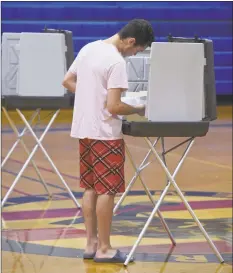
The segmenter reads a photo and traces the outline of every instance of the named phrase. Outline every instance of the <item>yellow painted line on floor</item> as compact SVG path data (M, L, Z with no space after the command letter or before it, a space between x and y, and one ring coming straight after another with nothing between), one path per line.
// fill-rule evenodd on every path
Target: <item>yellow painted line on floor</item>
M152 204L148 196L143 196L137 195L139 196L127 196L123 202L122 205L123 206L132 204L133 205L141 205L142 201L143 202L153 205ZM212 201L225 200L229 200L229 198L206 197L200 196L201 197L195 196L185 196L185 197L188 202L195 201ZM166 196L162 204L164 204L164 202L169 202L180 203L182 202L179 196L175 195L173 196ZM155 194L157 195L153 195L154 200L157 201L159 200L160 196L159 194ZM116 201L116 202L121 198L117 196Z
M64 224L59 224L53 225L50 223L65 221L70 221L81 218L81 216L66 217L54 218L43 218L43 211L41 214L41 219L22 220L10 221L4 221L4 229L35 229L46 228L65 227ZM195 213L200 220L209 219L217 219L232 218L232 208L221 208L219 209L212 209L194 210ZM192 220L192 218L188 211L184 210L185 211L163 211L162 214L165 219L179 219ZM83 223L79 224L74 224L71 226L80 229L86 229ZM150 213L145 213L138 213L136 217L141 217L148 218ZM128 226L134 227L139 224L128 221ZM196 225L195 222L191 224ZM71 227L69 224L67 228ZM127 222L127 219L123 221Z
M218 208L216 209L210 209L194 210L195 213L199 220L203 220L208 219L208 220L230 218L232 218L232 208ZM193 219L189 212L186 210L182 211L163 211L161 212L164 218L169 219L182 219L189 220ZM141 217L148 218L151 212L145 212L147 213L137 214L137 217ZM194 225L196 225L195 222Z
M69 109L62 109L55 120L53 124L70 123L72 122L73 110ZM47 124L50 119L51 119L52 115L52 113L55 113L55 111L43 110L40 113L40 124ZM15 123L18 125L22 125L24 124L22 120L16 111L8 111L8 113L10 117L13 121ZM22 112L25 116L26 119L29 120L33 114L35 112L33 111L22 111ZM5 125L9 125L9 123L7 119L3 113L2 112L1 118L2 116L2 126ZM38 122L38 121L37 117L33 123L34 124Z
M73 201L70 199L66 199L68 200L61 200L43 201L28 203L18 204L3 208L2 212L7 212L26 211L39 210L58 209L67 209L72 208L76 209L76 208Z
M219 164L211 161L205 160L201 160L193 157L187 156L186 159L194 161L202 164L209 165L216 167L227 169L232 171L232 167L227 165ZM169 155L179 157L180 159L180 154L172 152L170 153L169 154Z
M52 218L46 218L27 220L7 221L5 221L5 224L4 229L10 229L14 230L21 229L40 229L53 228L57 228L62 227L62 228L66 227L68 228L71 226L67 226L63 224L55 224L57 225L51 224L55 222L66 221L72 221L76 219L81 218L77 216L78 217L72 217ZM84 225L83 228L84 230Z
M56 209L76 209L72 200L70 199L66 199L68 200L61 200L43 201L28 203L18 204L7 207L4 207L2 211L5 212L16 212L25 211L42 210L47 211L45 210ZM147 195L136 195L134 196L127 196L122 204L122 206L133 204L131 205L139 205L143 202L150 204L152 203ZM186 200L190 202L193 201L211 201L228 200L232 198L229 198L214 197L196 196L185 196ZM169 196L170 195L166 196L163 203L165 202L169 202L180 203L182 202L179 196L175 195ZM155 194L157 195L153 195L155 201L156 201L160 198L160 194ZM116 197L115 202L116 203L120 198L121 197ZM81 202L81 197L77 200Z
M192 157L188 156L187 155L186 160L189 160L194 161L201 164L210 165L212 166L221 168L226 169L232 171L232 167L227 165L221 164L216 163L211 161L206 160L202 160ZM141 147L134 145L130 144L128 144L126 145L130 148L139 150L145 152L145 153L149 151L149 147ZM177 153L173 152L171 152L167 155L170 156L172 156L180 159L181 157L181 155ZM152 160L155 161L155 159Z

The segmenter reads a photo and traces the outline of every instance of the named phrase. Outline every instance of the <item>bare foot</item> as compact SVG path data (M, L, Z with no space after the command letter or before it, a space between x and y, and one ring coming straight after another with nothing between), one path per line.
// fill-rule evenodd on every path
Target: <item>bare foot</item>
M117 251L111 248L109 249L108 249L104 251L103 251L100 249L97 250L96 255L95 257L98 258L110 258L114 257Z
M98 245L98 241L97 240L92 242L88 244L87 243L84 253L87 254L91 254L96 253Z

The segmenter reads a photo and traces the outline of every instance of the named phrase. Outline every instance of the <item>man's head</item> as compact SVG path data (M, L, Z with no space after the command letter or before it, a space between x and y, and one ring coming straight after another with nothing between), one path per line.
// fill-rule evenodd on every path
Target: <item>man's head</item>
M135 19L131 21L121 29L118 33L120 39L119 48L120 51L123 56L128 56L135 55L139 52L144 51L148 46L150 47L152 42L154 42L154 36L153 29L151 25L148 21L141 19Z

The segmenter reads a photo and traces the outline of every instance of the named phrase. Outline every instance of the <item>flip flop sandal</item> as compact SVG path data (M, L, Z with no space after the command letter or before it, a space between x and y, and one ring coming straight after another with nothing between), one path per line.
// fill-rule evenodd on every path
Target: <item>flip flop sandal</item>
M124 263L127 258L127 255L124 254L118 250L117 251L114 257L110 258L96 258L95 256L94 261L94 262L99 263ZM130 262L133 262L134 260L134 258L131 258Z
M83 255L83 259L90 260L90 259L94 259L96 252L92 253L84 253Z

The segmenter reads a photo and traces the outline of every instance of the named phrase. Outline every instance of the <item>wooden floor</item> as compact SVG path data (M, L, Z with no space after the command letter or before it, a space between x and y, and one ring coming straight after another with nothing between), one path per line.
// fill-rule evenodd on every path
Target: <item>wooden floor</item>
M32 164L27 167L2 210L2 273L31 273L35 272L46 273L61 273L65 272L74 273L154 273L159 272L174 273L178 272L213 273L227 273L232 272L232 127L231 106L218 108L218 120L212 122L209 132L206 137L196 139L194 144L183 165L176 177L176 181L191 206L225 260L225 264L221 265L193 220L176 194L173 187L171 188L160 209L177 242L177 246L171 249L171 243L157 216L153 220L135 254L136 262L127 267L111 264L96 264L92 261L86 262L81 259L85 243L85 233L82 214L69 197L67 191L58 176L54 174L52 167L40 149L36 152L34 160L52 195L50 200ZM43 145L78 200L81 204L82 192L79 187L78 148L77 141L69 137L72 115L71 111L63 111L60 115L43 141ZM124 252L129 252L136 240L153 208L143 188L139 178L113 218L112 241L113 246L120 249ZM2 198L4 197L27 159L27 155L19 144L2 169ZM142 172L142 176L157 201L166 184L166 178L163 170L154 158L150 157L151 164ZM148 151L146 143L140 138L126 137L125 139L135 162L138 166ZM2 115L2 161L17 138ZM186 146L183 146L167 154L167 162L169 169L173 172ZM34 129L38 137L42 134L45 124L48 120L48 112L42 112L40 119L40 124ZM126 182L130 181L135 172L128 157L125 164ZM36 143L28 132L23 138L30 152ZM168 149L184 140L182 139L166 139L165 145ZM10 113L18 127L22 128L22 123L15 113ZM161 143L156 148L161 152ZM27 118L32 113L26 112Z

